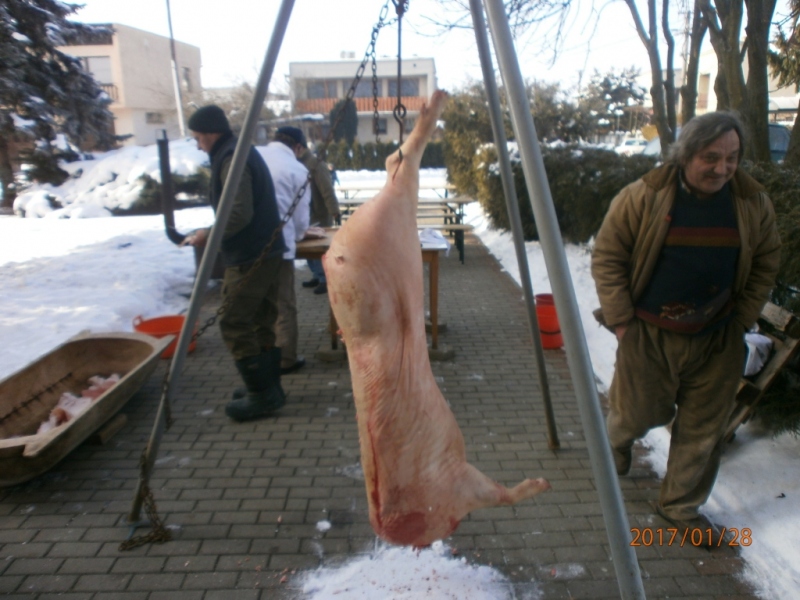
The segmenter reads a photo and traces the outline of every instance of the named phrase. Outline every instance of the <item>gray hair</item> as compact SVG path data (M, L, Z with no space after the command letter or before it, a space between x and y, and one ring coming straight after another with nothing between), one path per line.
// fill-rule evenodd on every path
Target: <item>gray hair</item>
M738 162L741 162L746 139L744 131L744 126L738 115L732 112L718 111L695 117L684 125L677 140L668 150L667 161L677 165L684 166L698 153L721 136L730 131L735 131L739 139L740 147Z

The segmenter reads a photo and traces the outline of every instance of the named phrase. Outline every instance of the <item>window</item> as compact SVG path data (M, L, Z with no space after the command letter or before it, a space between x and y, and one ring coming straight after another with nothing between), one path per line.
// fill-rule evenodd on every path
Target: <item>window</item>
M401 95L404 97L412 97L419 96L419 83L417 79L403 79L401 83ZM389 79L389 88L388 93L389 97L397 97L397 79Z
M182 67L182 80L183 88L188 92L192 92L193 90L192 82L191 77L191 69L188 67Z
M376 124L373 119L373 128L376 129L375 134L387 134L387 118L378 118Z
M371 78L367 80L362 79L358 84L355 91L354 97L359 98L366 98L373 97L372 81ZM380 88L379 86L378 96L380 97ZM349 84L348 87L349 90Z
M159 112L145 112L145 120L147 124L164 124L164 119L163 114Z
M81 57L80 60L85 70L90 73L99 84L109 84L113 83L110 57L106 56L102 56L98 57Z
M316 80L307 82L307 99L312 99L337 98L337 88L336 81L330 80Z

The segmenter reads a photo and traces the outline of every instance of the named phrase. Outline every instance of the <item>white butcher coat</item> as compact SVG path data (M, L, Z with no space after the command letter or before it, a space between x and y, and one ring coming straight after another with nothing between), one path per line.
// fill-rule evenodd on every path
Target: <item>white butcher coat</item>
M304 165L298 161L293 151L283 143L272 141L266 147L256 147L264 159L270 172L275 190L277 203L281 219L285 217L298 191L306 181L308 177L308 171ZM286 224L283 230L285 242L288 249L282 257L286 260L291 260L295 258L296 242L302 240L309 226L310 214L311 184L306 187L304 194L290 219Z

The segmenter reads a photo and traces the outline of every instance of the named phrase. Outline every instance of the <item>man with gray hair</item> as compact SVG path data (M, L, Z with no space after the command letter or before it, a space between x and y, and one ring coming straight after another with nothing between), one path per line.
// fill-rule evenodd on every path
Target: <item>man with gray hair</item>
M697 512L710 496L720 463L724 431L733 408L745 357L743 334L756 322L774 284L779 264L780 243L772 204L762 186L739 168L745 143L743 125L733 113L717 112L698 116L684 126L680 139L671 147L666 163L624 188L612 202L596 238L591 265L601 306L599 319L618 336L616 370L609 392L608 436L619 476L630 471L633 442L655 427L672 423L668 464L656 510L667 521L680 529L712 530L714 536L703 535L704 544L718 544L720 532Z

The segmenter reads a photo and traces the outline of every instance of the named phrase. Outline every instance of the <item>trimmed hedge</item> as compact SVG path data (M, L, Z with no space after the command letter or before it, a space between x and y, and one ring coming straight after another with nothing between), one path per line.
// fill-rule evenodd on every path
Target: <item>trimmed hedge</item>
M624 156L611 151L570 145L552 148L542 146L542 156L555 209L563 239L568 242L585 243L595 235L600 226L611 201L624 186L636 180L654 167L656 161L653 157L639 156ZM494 145L486 145L475 154L473 172L477 197L494 227L506 230L511 230ZM512 167L517 195L519 200L524 235L526 240L538 240L538 233L518 156L512 155Z
M347 170L360 170L381 171L385 169L385 160L398 149L398 144L394 142L369 142L362 144L355 140L352 145L348 145L344 139L328 145L324 159L338 171ZM430 142L423 153L421 168L443 168L445 164L443 153L442 142Z
M745 165L745 167L767 190L775 208L777 224L782 241L781 260L776 286L772 294L771 301L800 316L800 173L796 168L773 164ZM788 432L800 437L800 357L796 357L782 371L756 408L755 415L768 429L776 434Z

